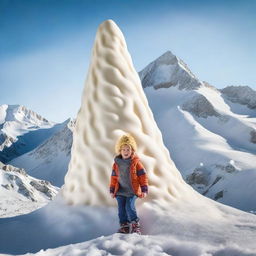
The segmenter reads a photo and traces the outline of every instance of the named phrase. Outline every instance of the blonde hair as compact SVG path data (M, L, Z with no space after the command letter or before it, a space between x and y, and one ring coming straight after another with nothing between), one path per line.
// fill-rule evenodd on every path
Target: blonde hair
M121 147L124 145L128 145L131 146L132 150L135 151L137 150L137 145L135 140L133 136L129 134L124 134L126 135L121 136L118 140L115 146L115 150L116 154L120 154Z

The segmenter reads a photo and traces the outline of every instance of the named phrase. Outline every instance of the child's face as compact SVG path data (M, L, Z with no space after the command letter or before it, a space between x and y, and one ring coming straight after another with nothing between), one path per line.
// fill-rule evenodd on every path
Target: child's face
M122 156L123 159L126 159L130 157L132 153L132 149L131 146L127 145L123 145L121 148L120 152Z

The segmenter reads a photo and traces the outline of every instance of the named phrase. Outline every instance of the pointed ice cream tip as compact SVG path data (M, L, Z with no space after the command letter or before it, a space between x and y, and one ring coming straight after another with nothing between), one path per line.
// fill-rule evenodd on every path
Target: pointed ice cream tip
M68 203L73 204L106 205L114 205L115 201L109 196L109 184L112 168L116 141L125 133L130 133L135 139L138 145L137 153L148 173L150 183L149 196L146 200L159 199L166 202L172 201L179 197L191 192L191 188L186 185L171 159L168 151L164 146L161 133L157 126L143 90L137 73L133 66L131 57L127 49L124 36L116 24L111 20L107 20L100 25L95 39L91 61L83 93L81 107L77 116L73 137L73 142L68 173L65 178L65 184L63 190L63 194Z
M101 23L98 30L102 32L102 29L104 32L104 30L108 31L112 31L113 34L117 29L119 30L118 26L116 24L112 19L108 19Z
M121 31L117 25L113 20L109 19L101 23L99 27L96 36L96 40L94 40L99 42L97 43L104 47L108 47L114 49L121 47L126 47L126 45L124 37Z

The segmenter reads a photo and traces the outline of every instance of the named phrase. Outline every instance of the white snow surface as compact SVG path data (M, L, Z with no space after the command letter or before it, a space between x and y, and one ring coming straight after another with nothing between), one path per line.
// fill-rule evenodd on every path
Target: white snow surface
M24 169L17 168L13 166L9 165L5 165L0 162L0 198L1 196L0 205L0 218L5 218L24 214L29 213L45 205L56 196L58 192L58 188L51 185L49 182L41 180L36 179L28 175L27 174Z
M0 252L13 254L36 253L40 255L153 255L226 256L256 256L256 216L218 203L199 194L184 182L163 143L162 137L149 107L127 49L122 33L113 21L107 20L99 27L96 37L91 64L75 128L69 169L65 179L65 184L58 196L46 206L29 214L12 218L0 219ZM150 182L148 198L137 200L137 207L143 235L130 234L126 236L118 234L114 234L118 227L116 200L110 198L108 192L108 183L110 176L113 156L110 152L114 150L115 141L121 134L128 131L135 135L138 143L138 153L147 170ZM219 134L212 137L211 132L198 133L198 139L202 134L205 139L212 139L217 138L216 149L225 147L227 151L232 149ZM179 107L167 111L166 116L171 119L172 115L168 116L168 112L175 111L177 116L187 116L183 121L189 123L195 120L191 114ZM177 96L187 98L186 94L182 91ZM236 162L233 157L229 163L236 166ZM172 123L179 129L179 123ZM17 235L13 238L14 229ZM199 124L198 129L203 129ZM209 108L209 113L213 113Z
M140 256L144 255L157 256L199 256L255 256L255 252L249 249L241 248L235 245L224 246L222 245L210 246L207 244L198 244L197 242L185 241L180 241L173 237L166 237L165 235L153 236L148 235L144 236L139 236L135 234L125 235L119 234L108 236L102 236L91 241L60 247L56 249L41 250L41 251L35 254L25 254L26 256L33 255L42 256L40 255L53 256L66 256L75 255L98 256L111 255L130 256L135 255Z
M12 218L0 219L0 253L35 255L132 255L160 255L228 256L256 256L255 238L256 228L256 216L220 204L205 198L198 203L188 201L186 205L180 201L169 207L161 200L145 203L137 207L141 222L143 235L131 234L125 235L115 234L118 227L117 211L116 207L96 206L68 206L61 196L59 195L46 206L29 214ZM13 230L15 230L15 239L13 239Z

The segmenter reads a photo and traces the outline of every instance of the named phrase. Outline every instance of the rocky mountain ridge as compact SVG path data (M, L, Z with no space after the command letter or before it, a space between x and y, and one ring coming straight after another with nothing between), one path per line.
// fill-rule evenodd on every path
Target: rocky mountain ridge
M58 188L51 185L50 181L40 180L32 177L28 175L24 169L4 164L0 162L0 191L1 195L0 210L0 217L8 217L26 213L41 207L50 201L56 196L58 192Z

